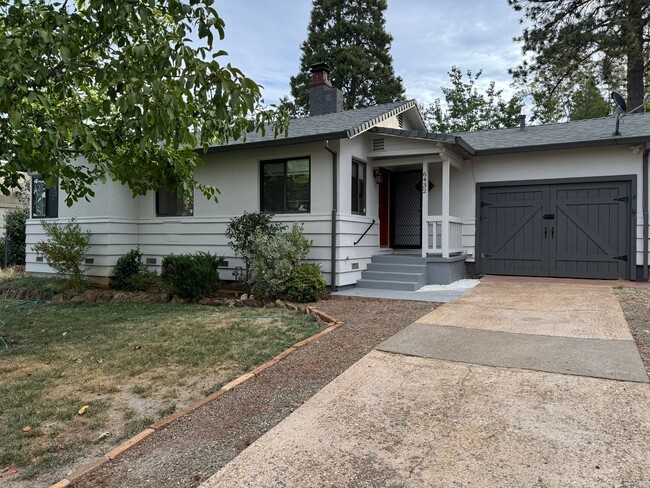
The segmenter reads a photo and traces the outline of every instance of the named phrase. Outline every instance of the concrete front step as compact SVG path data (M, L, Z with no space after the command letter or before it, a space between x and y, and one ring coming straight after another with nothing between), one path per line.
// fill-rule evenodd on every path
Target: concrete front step
M376 255L372 257L371 262L379 264L401 264L422 265L426 266L427 262L426 258L423 258L419 256L399 255Z
M403 264L381 263L372 262L367 265L366 271L372 271L394 273L425 273L427 268L425 264Z
M366 288L384 290L413 291L415 291L421 287L420 285L416 283L391 281L375 280L360 279L357 283L357 288Z
M427 263L426 259L416 255L374 255L366 269L362 273L361 279L357 282L357 288L366 288L384 290L409 291L414 291L420 288L426 284L427 268Z
M372 271L366 271L368 270L362 272L362 279L365 279L375 281L386 281L405 282L419 284L423 281L423 273L402 273L394 272Z

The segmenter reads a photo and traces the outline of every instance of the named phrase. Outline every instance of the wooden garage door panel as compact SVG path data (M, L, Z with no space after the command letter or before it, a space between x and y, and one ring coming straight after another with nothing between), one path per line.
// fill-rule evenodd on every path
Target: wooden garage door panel
M548 198L548 188L544 186L535 187L529 186L516 187L484 188L482 194L482 223L481 227L482 249L482 261L484 265L484 272L517 275L545 275L547 271L548 250L543 246L543 234L542 219L544 204Z
M489 187L481 189L480 242L482 271L486 273L516 275L599 278L625 278L629 276L629 266L625 259L629 259L630 227L630 182L586 182L571 184L547 185L527 185L508 187Z
M551 209L555 214L555 237L551 242L549 275L556 276L612 278L624 278L627 274L627 262L617 258L628 255L628 237L627 226L629 184L625 182L612 183L584 183L576 185L568 185L552 186L550 190Z

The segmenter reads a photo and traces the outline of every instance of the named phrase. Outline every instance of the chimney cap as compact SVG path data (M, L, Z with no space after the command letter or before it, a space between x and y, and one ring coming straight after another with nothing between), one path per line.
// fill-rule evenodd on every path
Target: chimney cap
M310 67L310 73L314 73L322 71L326 71L328 74L331 70L329 64L325 62L317 62L319 63L312 64Z

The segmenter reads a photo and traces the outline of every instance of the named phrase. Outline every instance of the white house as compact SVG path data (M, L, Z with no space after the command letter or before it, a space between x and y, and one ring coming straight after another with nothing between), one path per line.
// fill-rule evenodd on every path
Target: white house
M67 207L55 190L46 190L34 181L33 216L27 224L27 270L38 274L52 271L31 247L43 237L41 218L68 219L73 216L93 233L93 248L88 256L89 276L106 281L118 257L138 245L154 270L165 255L202 250L226 256L229 262L221 277L228 280L241 261L233 256L224 233L229 220L245 211L271 210L282 223L303 222L306 234L314 243L308 259L321 265L327 282L336 287L352 285L412 290L425 283L443 283L474 273L614 279L648 279L648 153L650 149L650 114L623 117L619 135L614 136L615 117L527 127L524 120L518 128L452 135L428 133L414 100L342 112L341 92L330 85L326 65L313 67L309 117L291 120L288 138L250 134L245 143L237 142L210 148L196 178L222 190L217 204L197 193L191 206L165 190L134 199L127 188L115 182L96 186L96 198Z

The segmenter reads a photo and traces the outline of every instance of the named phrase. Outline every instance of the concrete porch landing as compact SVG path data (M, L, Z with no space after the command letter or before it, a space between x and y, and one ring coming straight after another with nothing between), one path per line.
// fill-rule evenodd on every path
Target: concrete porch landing
M447 303L458 298L464 294L467 290L444 290L425 292L373 289L365 288L351 287L332 293L332 295L337 296L362 297L367 298L389 299L402 300L421 301L443 303Z

